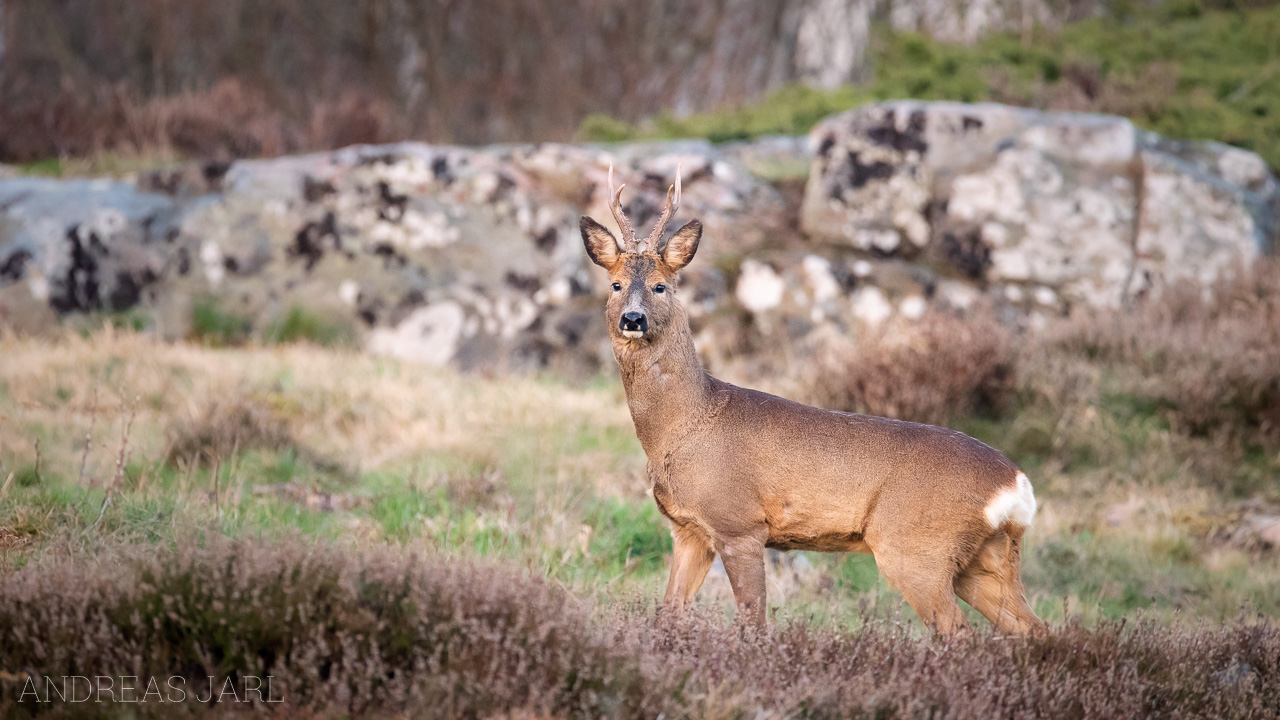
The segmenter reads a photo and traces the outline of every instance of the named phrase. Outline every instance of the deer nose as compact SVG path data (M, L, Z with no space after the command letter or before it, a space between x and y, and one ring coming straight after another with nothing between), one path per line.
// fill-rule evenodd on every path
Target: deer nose
M637 312L627 312L622 315L619 325L620 329L625 332L631 332L631 331L643 333L647 330L647 318L643 313Z

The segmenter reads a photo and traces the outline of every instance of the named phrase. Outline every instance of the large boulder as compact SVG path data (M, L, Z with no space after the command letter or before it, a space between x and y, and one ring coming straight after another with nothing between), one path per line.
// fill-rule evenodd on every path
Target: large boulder
M1046 113L992 104L931 103L904 101L866 106L825 120L810 134L815 153L801 220L806 233L877 256L922 261L980 285L1005 286L1014 297L1029 297L1047 290L1066 301L1117 307L1128 297L1184 276L1209 282L1223 270L1273 249L1280 215L1280 191L1262 159L1252 153L1211 143L1175 143L1139 130L1124 118L1076 113Z
M536 367L559 363L592 371L608 354L598 298L607 281L585 261L577 217L586 212L613 226L607 207L606 173L612 162L634 224L646 228L656 219L678 165L684 170L682 217L700 216L705 228L701 262L709 272L722 260L750 254L787 228L780 193L754 173L761 168L806 166L807 154L800 138L776 138L745 146L715 147L703 140L612 147L555 145L464 148L408 144L357 147L306 156L189 166L144 175L135 182L95 180L61 181L21 178L0 182L0 318L13 327L34 332L51 324L55 316L70 319L133 311L167 339L201 334L200 317L243 319L247 332L260 334L301 308L310 315L349 325L368 350L423 362L463 366Z

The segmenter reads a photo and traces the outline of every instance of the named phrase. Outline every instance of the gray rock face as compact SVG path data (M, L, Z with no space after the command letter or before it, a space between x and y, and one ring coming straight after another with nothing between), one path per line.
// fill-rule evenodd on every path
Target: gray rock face
M434 147L416 143L347 149L308 156L237 162L228 167L181 168L140 178L137 182L16 179L0 182L0 315L10 326L37 331L59 316L143 310L163 337L180 338L192 335L194 308L208 305L261 331L296 308L357 327L362 343L373 352L431 363L463 366L537 367L561 362L590 369L609 357L599 301L606 279L586 262L577 225L582 212L610 222L605 179L611 161L619 181L627 184L628 213L638 227L655 221L678 163L685 173L682 215L703 218L703 261L709 269L722 257L749 254L785 228L784 202L778 191L750 170L807 164L801 139L781 138L718 149L702 141L631 145L613 148L555 145L482 148Z
M612 161L635 226L648 227L656 219L678 163L684 167L684 199L677 221L699 216L706 228L698 259L684 274L681 291L701 349L713 366L781 347L801 353L830 337L895 317L918 318L932 305L966 310L983 300L1030 324L1072 302L1111 306L1184 276L1204 281L1275 246L1280 186L1257 155L1211 143L1176 143L1139 131L1122 118L1042 113L994 105L903 102L869 106L828 119L808 138L770 138L721 146L689 141L604 146L532 145L467 148L404 143L277 159L187 165L126 181L0 178L0 323L31 333L124 313L169 339L220 331L266 336L298 310L343 328L369 352L468 369L547 368L590 373L611 362L601 310L607 279L585 259L576 224L581 213L611 224L604 179Z
M1010 296L1047 296L1047 290L1068 301L1101 306L1118 306L1129 296L1185 276L1209 282L1224 269L1273 249L1280 210L1280 191L1262 160L1251 153L1210 143L1175 143L1139 130L1124 118L1070 113L1044 113L991 104L896 102L864 107L826 120L811 133L815 155L802 213L802 226L807 233L877 255L929 262L976 283L1007 286Z

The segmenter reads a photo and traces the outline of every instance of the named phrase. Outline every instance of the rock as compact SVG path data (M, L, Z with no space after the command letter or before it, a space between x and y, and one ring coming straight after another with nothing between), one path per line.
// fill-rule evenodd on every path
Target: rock
M700 350L714 368L742 357L801 356L825 342L895 318L910 322L936 307L971 313L991 304L1009 322L1035 328L1073 302L1110 306L1183 277L1208 282L1224 269L1274 248L1280 208L1280 185L1255 154L1211 143L1179 143L1140 131L1119 117L1031 111L991 104L896 102L868 106L827 119L807 138L773 137L722 145L696 140L600 145L541 144L469 148L403 143L271 159L192 164L142 175L136 181L0 179L0 324L27 332L103 322L102 315L125 313L163 338L180 339L215 332L265 337L270 327L300 310L341 326L370 353L465 369L549 369L575 374L591 374L613 362L600 312L608 280L586 260L576 224L582 213L612 225L605 183L612 162L633 224L646 229L658 217L677 165L684 168L683 202L676 222L698 216L705 228L697 262L681 274L680 289Z
M1235 149L1224 149L1223 157L1229 172L1220 174L1221 165L1210 170L1176 156L1149 150L1141 152L1142 199L1136 240L1137 260L1129 292L1139 293L1172 280L1187 278L1209 283L1239 263L1246 262L1261 250L1272 250L1276 235L1280 195L1273 178L1258 179L1244 159L1257 157ZM1245 184L1234 183L1225 178L1228 173Z
M853 315L864 323L870 326L876 326L888 319L893 313L893 308L890 304L881 290L875 287L865 287L855 292L851 300Z
M353 147L326 153L222 164L200 163L142 175L136 182L18 178L0 181L0 320L30 332L101 313L138 312L147 315L155 332L174 340L205 331L193 324L194 308L209 307L225 318L245 318L257 333L297 308L350 325L369 351L434 364L528 368L560 363L567 369L594 372L606 334L598 318L605 278L585 261L576 221L583 212L611 223L604 179L610 161L628 190L623 200L636 227L647 227L657 218L678 164L684 168L682 217L700 216L705 226L698 272L715 269L721 256L741 258L787 228L785 201L776 189L747 167L771 167L783 176L809 164L802 138L775 138L718 148L705 141L642 143L607 148L550 144L485 148L436 147L417 143ZM704 287L698 300L709 311L717 305L725 280L717 292Z
M753 313L761 313L781 306L786 284L780 276L769 265L749 259L743 262L740 268L740 276L735 295L738 301L744 308Z
M1280 549L1280 516L1270 515L1249 516L1248 522L1259 545L1272 549Z
M1280 190L1261 159L1252 153L1211 143L1176 143L1136 129L1124 118L1072 113L1046 113L997 105L900 101L867 106L824 120L810 135L815 154L801 216L802 228L815 237L843 243L876 256L933 260L954 276L973 282L1025 284L1042 305L1050 298L1101 306L1118 306L1126 297L1188 276L1206 283L1231 266L1273 251L1280 215Z

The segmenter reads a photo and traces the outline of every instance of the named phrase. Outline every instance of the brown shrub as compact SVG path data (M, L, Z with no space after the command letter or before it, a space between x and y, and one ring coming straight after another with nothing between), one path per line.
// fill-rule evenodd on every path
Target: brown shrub
M937 424L956 417L997 412L1005 408L1013 396L1017 357L1010 332L989 319L977 317L966 319L935 313L914 324L893 325L860 341L850 349L828 348L807 388L810 399L821 407Z
M271 675L273 695L294 712L462 717L923 717L1114 718L1153 717L1273 718L1280 699L1280 627L1240 621L1220 628L1184 629L1108 624L1091 631L1073 623L1037 639L998 639L976 632L944 643L918 639L903 624L868 617L861 632L781 622L758 634L698 612L675 618L642 605L595 614L567 593L522 570L423 558L393 547L364 551L214 540L146 553L136 551L115 565L88 558L26 567L10 574L0 588L0 712L75 711L73 707L21 698L26 677L96 676L185 677L188 688ZM173 705L131 704L130 713L167 715ZM227 711L187 702L183 711Z
M206 92L192 92L140 102L120 98L120 109L133 136L133 146L140 149L159 148L174 150L184 155L227 160L239 157L281 154L296 143L288 142L285 119L262 92L245 88L237 79L223 79Z
M1280 265L1265 259L1251 269L1230 274L1208 288L1189 282L1173 286L1156 297L1143 299L1130 311L1080 313L1049 333L1049 342L1073 353L1133 371L1135 392L1157 400L1174 428L1193 435L1236 434L1249 439L1280 438Z
M177 421L166 429L167 443L166 462L170 464L200 464L226 458L236 451L263 450L279 450L295 447L292 434L286 422L269 407L248 397L233 397L211 403L191 417Z

